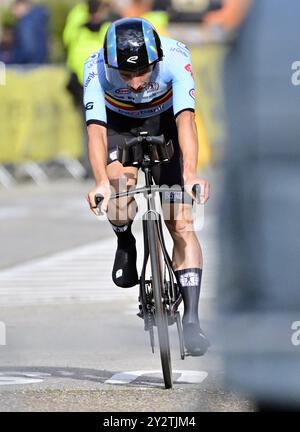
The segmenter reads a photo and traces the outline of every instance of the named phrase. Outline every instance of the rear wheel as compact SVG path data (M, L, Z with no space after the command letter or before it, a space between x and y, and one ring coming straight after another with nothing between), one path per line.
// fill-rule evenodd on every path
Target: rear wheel
M172 388L172 371L170 349L167 312L163 297L163 290L164 286L163 281L163 273L161 259L161 252L157 228L156 220L150 220L147 222L148 234L148 239L150 258L152 278L153 295L155 306L155 321L157 327L161 361L163 374L166 389Z

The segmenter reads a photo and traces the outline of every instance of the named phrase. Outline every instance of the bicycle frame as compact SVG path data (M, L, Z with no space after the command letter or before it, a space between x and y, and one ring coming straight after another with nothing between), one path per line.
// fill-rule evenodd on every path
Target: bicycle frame
M169 280L171 284L170 289L170 297L172 302L171 309L171 313L174 314L182 300L181 296L177 296L173 276L172 263L166 247L163 234L162 221L161 216L156 208L155 203L154 195L159 192L161 193L170 191L169 187L165 187L153 186L153 180L151 171L151 167L146 165L141 167L142 170L145 176L145 187L133 188L127 191L114 194L111 196L110 200L126 197L134 196L137 194L143 193L147 202L147 210L143 215L142 220L143 226L144 254L143 263L140 280L140 286L146 284L146 269L149 257L147 222L155 220L156 221L157 229L159 236L160 245L162 250L164 260L169 276ZM143 292L141 292L142 299L147 303Z
M139 301L142 315L137 314L144 318L144 330L149 331L152 350L154 353L154 339L153 326L157 325L163 373L166 388L172 388L172 373L168 325L176 323L179 337L181 359L185 358L182 328L178 307L182 301L182 297L177 287L171 260L168 254L164 240L161 216L155 207L155 193L170 192L170 187L153 186L152 166L172 158L170 147L166 150L163 146L163 137L148 137L146 133L141 133L140 137L131 139L127 145L125 154L121 152L118 156L119 161L123 160L125 166L129 166L131 162L143 171L145 178L145 187L135 188L112 195L109 199L117 199L123 197L129 197L143 192L147 202L147 209L142 218L143 227L144 251L143 264L139 281ZM153 152L157 156L151 160L147 151L143 155L138 151L133 151L133 163L129 156L131 146L151 143ZM146 281L146 271L149 259L151 264L152 280ZM193 190L197 202L200 202L200 189L194 185ZM101 201L101 195L95 198L97 206ZM162 267L162 256L164 264L164 270ZM166 269L169 277L167 282ZM184 191L183 186L180 191Z

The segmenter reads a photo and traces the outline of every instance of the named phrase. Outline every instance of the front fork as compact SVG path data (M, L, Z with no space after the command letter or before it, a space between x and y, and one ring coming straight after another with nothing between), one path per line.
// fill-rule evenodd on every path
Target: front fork
M163 287L164 291L163 294L166 302L169 306L170 314L170 322L173 323L176 319L177 310L182 300L182 298L178 291L177 285L174 282L174 274L172 268L172 264L166 248L163 236L161 217L159 213L153 210L148 210L143 216L143 227L144 249L144 257L140 280L140 302L142 310L141 311L144 317L148 316L149 312L149 308L151 308L151 296L146 287L150 285L151 281L146 281L146 270L149 257L149 253L148 234L147 225L149 221L155 221L159 239L160 245L164 258L164 262L169 275L169 281L167 282L164 276L164 284L167 283L168 289L166 290L166 286ZM149 326L146 319L145 324L145 330L147 330Z

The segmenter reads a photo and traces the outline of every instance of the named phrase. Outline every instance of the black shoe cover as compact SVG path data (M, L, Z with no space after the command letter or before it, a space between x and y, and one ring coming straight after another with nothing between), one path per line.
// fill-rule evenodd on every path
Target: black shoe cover
M184 343L188 354L192 356L201 356L205 354L210 344L207 338L201 329L199 324L192 323L184 324L183 322L183 327Z
M116 252L112 275L113 282L118 286L123 288L127 288L132 287L138 284L138 276L136 266L137 253L135 244L135 240L132 235L132 239L125 246L124 244L120 245L120 242L118 242L118 248Z

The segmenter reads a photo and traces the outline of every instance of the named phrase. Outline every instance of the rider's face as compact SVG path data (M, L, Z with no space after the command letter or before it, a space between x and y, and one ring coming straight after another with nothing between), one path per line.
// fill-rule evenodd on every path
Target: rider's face
M153 70L153 66L144 69L137 73L126 71L119 70L121 71L119 71L121 78L133 92L138 93L144 91L148 84Z

